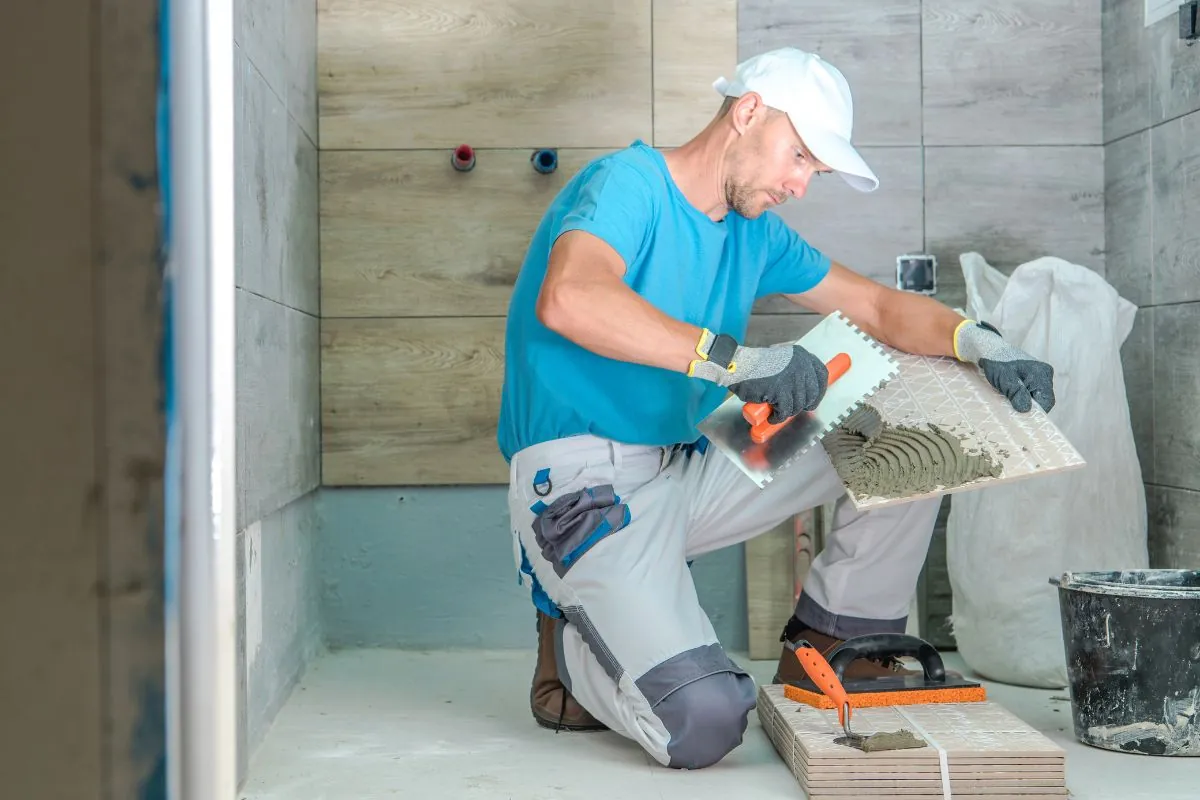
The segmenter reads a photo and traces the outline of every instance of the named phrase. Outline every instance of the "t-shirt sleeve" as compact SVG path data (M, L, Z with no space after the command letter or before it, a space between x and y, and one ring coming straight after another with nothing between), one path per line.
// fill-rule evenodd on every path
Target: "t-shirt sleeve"
M552 235L552 240L571 230L585 231L605 241L619 254L626 264L625 282L631 282L639 262L638 256L643 249L653 225L655 199L648 179L631 165L615 159L609 158L588 167L581 180L573 201L562 216Z
M773 294L799 294L814 288L829 273L831 261L828 256L810 244L776 214L769 212L765 214L766 262L759 284L757 296L761 297Z

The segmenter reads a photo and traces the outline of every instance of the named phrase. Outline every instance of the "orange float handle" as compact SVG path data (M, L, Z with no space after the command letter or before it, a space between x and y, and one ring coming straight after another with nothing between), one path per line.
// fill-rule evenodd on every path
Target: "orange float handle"
M773 435L779 429L786 425L790 418L782 422L773 424L767 421L773 409L769 403L748 403L743 406L743 417L751 426L751 439L756 443L763 443ZM851 365L851 360L849 354L843 352L836 355L826 363L828 374L827 385L831 385L848 371Z
M795 649L796 656L809 678L837 706L839 721L844 727L848 726L851 708L848 694L830 664L818 650L806 641L802 641Z

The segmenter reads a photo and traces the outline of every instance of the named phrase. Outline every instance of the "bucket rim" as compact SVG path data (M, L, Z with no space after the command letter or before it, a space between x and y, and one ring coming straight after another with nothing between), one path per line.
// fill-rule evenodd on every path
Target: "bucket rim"
M1200 599L1200 570L1164 568L1139 568L1127 570L1107 570L1074 572L1068 571L1050 578L1049 583L1064 591L1080 591L1095 594L1170 599ZM1144 573L1162 576L1177 575L1183 578L1193 578L1192 582L1181 579L1180 583L1189 583L1193 585L1143 584L1121 582L1108 578L1115 573Z

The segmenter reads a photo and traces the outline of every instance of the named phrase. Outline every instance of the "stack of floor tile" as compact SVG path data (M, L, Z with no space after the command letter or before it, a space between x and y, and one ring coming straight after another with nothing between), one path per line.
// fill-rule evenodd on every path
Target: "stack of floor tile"
M1068 794L1065 782L1065 752L1061 747L999 705L991 702L897 706L858 709L852 713L850 728L858 734L906 729L928 742L928 747L869 753L834 742L843 733L835 710L819 710L785 698L782 685L759 686L757 711L762 726L810 800L842 800L883 796L914 800L976 797L986 800L1061 798Z

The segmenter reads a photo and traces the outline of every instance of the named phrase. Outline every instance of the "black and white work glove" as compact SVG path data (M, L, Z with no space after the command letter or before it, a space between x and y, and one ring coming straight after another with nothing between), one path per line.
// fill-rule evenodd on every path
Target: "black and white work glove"
M998 330L987 323L965 320L956 330L954 340L955 355L960 361L978 364L993 387L1008 398L1014 408L1021 413L1031 410L1033 400L1037 402L1048 413L1055 404L1053 381L1054 371L1052 366L1034 358L1020 349L1004 341Z
M743 401L749 403L767 403L773 408L767 422L778 424L802 411L811 411L818 406L827 388L828 370L822 361L800 346L788 343L764 347L741 347L732 336L724 334L714 334L705 328L697 344L696 351L700 358L693 361L687 373L691 376L707 380L729 389Z

